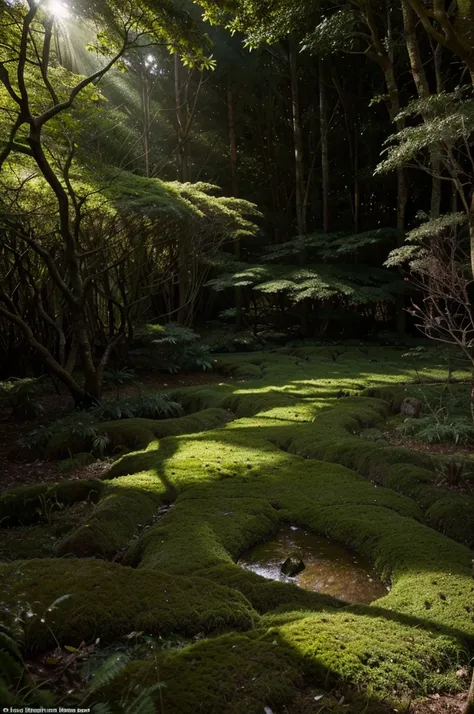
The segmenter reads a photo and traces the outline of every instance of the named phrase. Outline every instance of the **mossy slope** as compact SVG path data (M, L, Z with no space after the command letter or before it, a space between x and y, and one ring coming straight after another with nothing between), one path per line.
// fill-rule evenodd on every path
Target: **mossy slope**
M91 641L98 637L105 643L134 631L144 631L159 635L174 633L192 635L231 630L247 630L252 628L258 616L245 598L234 590L213 583L202 578L173 576L153 571L137 570L97 560L55 560L44 559L25 561L0 566L0 603L14 612L19 602L32 612L26 618L26 645L30 652L54 646L55 642L77 646L84 640ZM49 609L58 598L64 598L53 607Z

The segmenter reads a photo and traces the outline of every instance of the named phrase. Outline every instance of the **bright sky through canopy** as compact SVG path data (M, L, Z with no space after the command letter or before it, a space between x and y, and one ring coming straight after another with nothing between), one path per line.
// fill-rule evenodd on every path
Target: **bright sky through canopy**
M59 0L49 0L48 5L47 3L47 8L55 17L60 18L66 18L70 16L70 12L68 6L64 3Z

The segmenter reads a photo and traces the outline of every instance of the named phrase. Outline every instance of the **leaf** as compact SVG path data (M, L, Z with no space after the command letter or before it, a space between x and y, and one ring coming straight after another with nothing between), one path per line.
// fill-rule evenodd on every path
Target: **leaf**
M143 690L134 701L127 703L127 714L156 714L156 708L152 698L152 694L165 686L165 684L160 682Z
M89 694L93 693L102 688L120 675L127 666L129 661L129 657L121 653L111 655L95 673L89 685L88 692Z
M72 646L65 645L64 648L67 651L73 653L79 652L79 649L76 648Z

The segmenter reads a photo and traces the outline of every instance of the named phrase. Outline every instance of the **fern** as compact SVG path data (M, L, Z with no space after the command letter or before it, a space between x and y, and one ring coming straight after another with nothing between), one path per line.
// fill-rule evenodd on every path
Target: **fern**
M11 409L11 417L18 420L25 420L37 418L43 414L43 407L37 402L37 396L42 382L42 378L31 378L17 379L13 378L4 382L0 382L0 405L8 405Z
M130 660L126 654L122 653L111 655L95 673L92 678L86 693L86 697L84 701L88 700L101 689L115 681L124 671L128 665ZM134 698L123 698L118 704L118 710L124 714L156 714L156 708L153 699L153 694L164 687L164 683L158 682L153 685L142 689ZM93 714L110 714L112 711L117 712L117 707L105 702L98 702L91 705Z
M129 662L128 656L123 653L119 653L113 655L107 659L99 669L95 672L87 689L87 695L90 696L109 684L121 674L122 674Z
M112 714L113 710L110 704L106 702L99 702L97 703L92 705L91 709L92 709L93 714Z
M166 684L162 683L157 683L142 690L140 694L133 700L126 703L126 710L127 714L156 714L156 708L152 696L155 692L163 688Z
M398 429L403 435L410 436L418 440L430 443L439 443L443 441L451 441L461 445L469 444L474 442L474 422L464 417L459 417L439 416L435 414L419 419L407 419Z

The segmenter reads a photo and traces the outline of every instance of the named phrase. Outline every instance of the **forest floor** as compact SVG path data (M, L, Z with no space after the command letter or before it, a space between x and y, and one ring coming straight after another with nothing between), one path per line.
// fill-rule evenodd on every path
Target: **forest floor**
M9 409L0 409L0 493L19 486L57 480L59 476L56 461L38 459L32 462L9 458L12 446L19 439L26 436L30 431L50 422L70 412L73 408L70 395L63 393L58 394L51 385L38 395L38 401L43 410L40 418L23 421L12 421ZM211 384L222 381L222 376L211 372L204 373L170 374L142 373L138 375L135 384L126 385L120 389L120 397L136 396L138 384L140 392L145 393L156 390L171 390L191 386ZM110 462L97 460L94 464L80 466L68 474L68 479L81 479L100 478L108 467ZM113 400L116 396L116 389L105 387L103 394L104 400Z
M37 685L50 687L65 705L80 702L91 676L113 653L127 654L128 662L95 697L129 705L135 686L145 687L163 681L166 686L153 695L156 714L377 714L436 714L460 712L469 680L474 631L472 563L474 539L474 500L468 479L462 488L449 489L439 476L452 452L448 448L413 449L407 440L397 441L390 404L424 390L428 401L438 397L446 376L443 364L428 356L423 367L403 364L397 351L375 347L363 355L355 348L334 359L329 349L305 347L220 357L221 374L165 378L161 386L183 405L185 417L160 420L127 419L106 425L111 450L120 447L123 455L60 478L53 454L38 477L60 482L24 497L0 497L0 518L8 522L0 552L0 604L14 612L22 605L29 669ZM330 590L312 591L284 582L266 580L236 564L241 553L270 537L291 523L342 545L371 562L388 593L370 604L348 602L333 597ZM35 464L20 464L18 483L33 483ZM388 438L373 442L360 437L377 429ZM453 384L451 398L464 399L464 383ZM87 450L87 440L69 445L76 452ZM50 396L49 415L62 406ZM3 449L16 438L13 424ZM31 521L13 525L18 515Z

